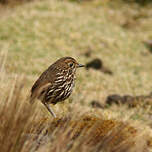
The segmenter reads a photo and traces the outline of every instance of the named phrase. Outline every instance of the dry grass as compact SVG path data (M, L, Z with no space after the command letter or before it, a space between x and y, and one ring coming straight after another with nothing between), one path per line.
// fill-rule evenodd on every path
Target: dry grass
M143 42L152 38L152 34L151 27L152 23L151 12L151 5L143 7L135 4L131 6L127 4L111 5L104 4L98 1L92 1L84 3L72 3L68 1L45 0L32 2L2 11L0 23L0 95L0 100L1 104L0 111L0 116L2 123L0 130L0 148L4 151L41 151L60 151L61 147L65 151L139 151L144 149L147 151L147 143L150 149L152 133L151 108L151 98L148 102L143 100L134 102L137 106L130 108L126 105L114 105L101 108L92 108L90 105L91 101L96 100L104 106L107 96L114 94L124 95L128 94L134 96L146 95L151 92L152 70L152 56L150 52ZM55 120L49 116L46 110L39 102L32 108L28 103L27 98L30 89L33 83L41 72L57 59L63 56L72 56L82 63L86 63L97 57L103 60L105 66L109 68L114 74L111 76L92 69L82 69L77 72L77 80L75 89L70 99L53 107L58 116ZM92 51L90 57L86 57L84 53L88 51ZM151 137L144 137L148 134Z
M139 151L143 152L148 151L148 147L146 142L149 138L146 138L144 134L140 133L134 128L125 123L114 120L106 120L98 116L85 114L78 115L74 112L64 117L54 119L50 117L43 117L35 110L39 108L36 106L32 106L26 102L29 102L24 99L25 95L22 90L24 89L24 83L22 78L22 81L15 81L12 86L10 93L5 99L1 100L0 115L1 122L0 133L0 145L1 151L6 152L14 152L19 151L23 152L30 151L47 151L52 152L61 151L65 152L70 151L70 152L83 151L83 152L88 151L103 151L108 152L115 151L120 152L129 151Z

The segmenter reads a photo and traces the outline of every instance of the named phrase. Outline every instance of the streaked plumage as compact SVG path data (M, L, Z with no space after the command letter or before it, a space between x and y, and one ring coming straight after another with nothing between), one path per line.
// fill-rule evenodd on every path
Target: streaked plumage
M33 103L37 97L43 103L51 114L55 117L57 116L55 114L48 105L49 104L55 104L58 102L60 102L66 99L71 95L73 87L74 87L74 82L75 78L76 70L78 67L83 67L83 65L77 63L77 62L74 58L70 57L65 57L61 58L54 63L45 70L34 84L31 90L31 95L30 102Z

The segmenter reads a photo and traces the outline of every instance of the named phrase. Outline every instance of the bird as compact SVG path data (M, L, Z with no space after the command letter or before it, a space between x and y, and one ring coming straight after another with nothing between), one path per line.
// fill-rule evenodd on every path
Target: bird
M74 86L75 84L76 74L76 70L81 67L84 67L84 65L78 63L74 58L70 57L63 57L59 59L47 68L39 77L35 82L32 87L31 89L30 102L32 104L34 103L36 99L40 100L44 105L52 116L56 119L56 115L51 108L50 105L51 104L55 105L57 103L63 101L68 98L71 94Z

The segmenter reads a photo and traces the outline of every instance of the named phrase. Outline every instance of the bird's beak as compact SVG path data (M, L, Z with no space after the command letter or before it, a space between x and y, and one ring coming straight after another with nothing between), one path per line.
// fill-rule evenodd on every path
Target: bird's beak
M78 63L77 68L84 67L86 65L79 64Z

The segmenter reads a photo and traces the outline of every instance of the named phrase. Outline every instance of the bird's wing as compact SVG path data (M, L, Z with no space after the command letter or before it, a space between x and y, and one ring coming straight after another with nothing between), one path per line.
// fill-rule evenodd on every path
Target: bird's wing
M47 88L51 86L51 83L52 85L55 79L55 77L56 69L52 68L52 67L51 65L48 69L43 72L34 84L31 89L31 92L30 103L34 103L35 99L38 98L39 98L39 97L43 91L47 89Z
M33 104L36 98L43 100L43 97L48 88L51 86L51 83L47 83L42 85L39 87L39 88L32 92L31 91L30 103Z
M39 88L43 85L49 82L46 81L48 81L46 77L47 75L47 71L48 70L44 71L36 81L32 87L31 90L31 95L33 93Z

